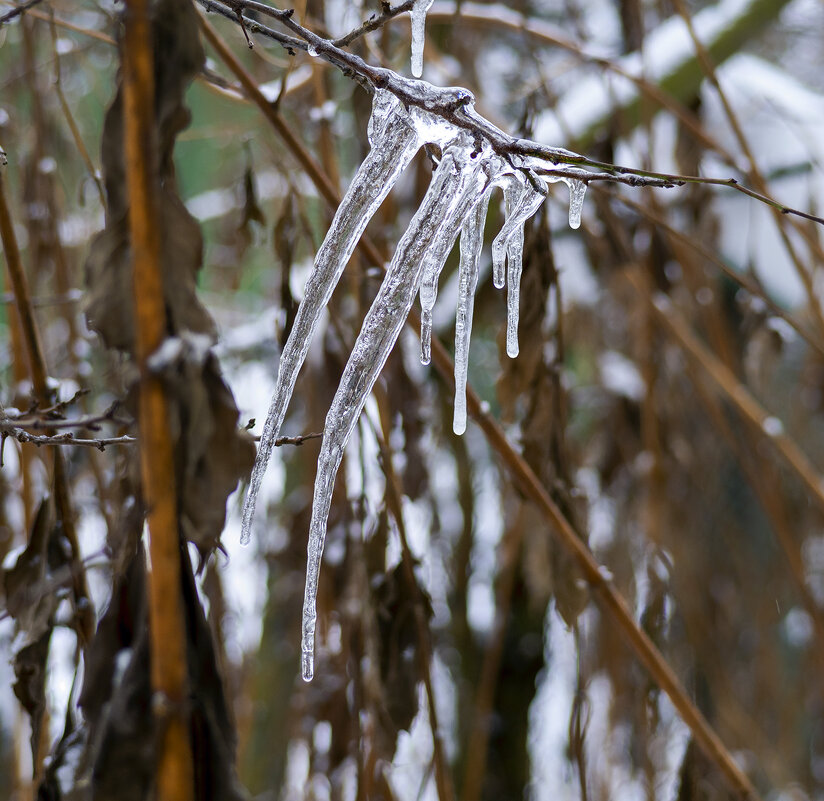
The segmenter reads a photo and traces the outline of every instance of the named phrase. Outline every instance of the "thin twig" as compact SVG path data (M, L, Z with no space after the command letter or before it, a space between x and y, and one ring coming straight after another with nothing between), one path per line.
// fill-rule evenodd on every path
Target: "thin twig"
M38 446L45 445L70 445L92 447L103 452L108 445L133 444L137 442L136 438L126 435L115 437L86 439L77 437L71 432L53 435L36 435L22 428L12 425L8 421L0 420L0 435L12 438L21 443L31 443Z
M26 0L26 1L0 17L0 26L23 14L36 5L43 1L41 0Z
M469 414L482 430L490 446L501 459L526 494L537 506L562 544L577 562L599 605L615 622L639 660L672 702L682 719L690 729L696 742L712 762L717 765L734 790L756 801L761 797L691 698L650 637L637 624L627 603L597 562L575 530L551 498L533 471L508 440L502 428L485 408L476 392L467 384L467 405ZM260 109L304 168L321 195L336 209L341 198L312 157L260 91L255 82L209 23L201 19L204 34L221 59L237 78L251 99ZM447 350L437 337L432 337L432 362L448 386L454 386L454 364ZM364 234L357 245L374 265L382 265L384 261L371 239ZM407 322L415 331L420 332L420 318L413 308Z
M376 15L374 14L360 26L349 33L337 39L333 40L333 44L338 47L346 47L354 41L366 34L377 30L389 21L400 14L411 10L413 5L414 0L406 0L395 7L390 7L388 3L382 5L381 13Z

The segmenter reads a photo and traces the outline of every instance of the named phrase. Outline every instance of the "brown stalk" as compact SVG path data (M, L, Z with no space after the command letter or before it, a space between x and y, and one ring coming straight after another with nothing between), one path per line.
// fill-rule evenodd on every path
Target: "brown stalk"
M387 502L397 525L401 545L404 576L414 597L414 613L422 675L428 703L428 711L433 742L433 758L437 791L439 801L455 801L455 792L445 756L431 676L432 652L429 629L425 615L421 593L414 574L414 558L408 543L403 515L400 485L393 466L392 455L388 445L391 422L391 412L385 391L377 385L375 393L378 403L382 432L375 432L382 456L386 485Z
M613 194L615 198L665 231L668 235L713 264L731 280L765 303L772 314L786 322L806 343L824 357L824 343L817 334L811 331L797 319L796 315L782 308L749 275L731 268L717 253L701 244L701 242L679 231L669 224L665 218L655 210L634 201L622 194Z
M51 394L48 384L46 364L39 333L33 310L29 289L6 196L3 174L0 169L0 232L12 289L14 293L28 359L34 393L42 406L50 404ZM81 558L63 455L55 448L52 453L53 458L54 490L58 512L71 550L73 581L73 592L78 634L83 645L89 642L93 634L95 615Z
M718 766L734 791L752 799L761 799L759 794L703 715L691 700L687 691L647 634L637 625L627 603L613 584L604 574L592 554L552 499L533 471L509 442L502 428L489 412L484 411L480 397L467 385L467 407L470 415L483 432L490 445L510 471L523 491L538 507L562 544L576 560L598 604L616 623L639 660L649 672L652 678L669 697L682 719L691 730L696 741L710 760ZM340 197L312 156L293 134L277 110L268 102L252 79L210 24L201 16L201 23L205 36L220 58L237 78L251 99L262 111L306 171L320 193L332 206L337 207ZM446 349L437 337L432 337L432 362L448 386L454 386L454 364ZM370 239L364 235L358 246L372 263L381 265L385 262ZM413 308L407 322L416 331L420 331L420 318Z
M787 506L779 490L780 485L774 464L756 448L750 448L736 436L724 415L718 399L701 381L697 366L693 365L687 372L710 418L734 454L745 476L770 523L775 537L786 558L792 579L802 603L813 622L816 633L815 644L816 656L824 667L824 615L816 603L807 586L803 556L787 514Z
M665 295L653 296L646 292L657 321L706 374L721 394L729 400L743 418L756 427L766 441L770 442L808 489L817 505L824 511L824 486L817 470L794 440L785 433L780 422L761 405L728 367L723 364L693 333ZM636 275L628 274L629 281L642 296L645 291Z
M491 723L490 716L494 701L509 617L524 529L520 526L510 526L501 540L498 557L503 563L499 569L495 597L495 617L485 650L480 674L475 694L471 729L466 752L466 761L462 787L461 801L476 801L480 798L487 767Z
M755 186L758 192L766 196L770 192L767 183L759 169L753 151L736 115L719 81L711 56L696 33L691 17L683 0L675 0L675 8L686 24L700 64L710 82L715 89L737 141L749 164L748 178ZM810 309L821 332L824 333L824 316L813 285L812 273L805 268L785 229L784 222L786 216L773 206L773 213L781 238L805 290ZM799 225L795 227L818 257L824 259L824 253Z
M191 801L193 797L193 770L186 701L187 687L186 630L181 590L180 541L178 529L173 444L168 422L168 405L162 380L148 369L147 360L165 339L165 309L161 263L159 193L156 134L154 123L154 65L148 0L130 0L126 3L123 48L123 100L125 161L130 204L129 221L133 266L136 354L140 372L139 405L140 455L142 485L147 514L151 568L149 575L149 612L151 655L151 679L155 710L162 722L158 752L156 795L158 801Z

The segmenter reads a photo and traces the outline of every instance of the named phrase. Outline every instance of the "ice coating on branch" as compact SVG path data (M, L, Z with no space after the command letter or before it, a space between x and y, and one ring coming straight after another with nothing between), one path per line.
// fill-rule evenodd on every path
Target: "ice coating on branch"
M587 188L587 184L582 181L575 179L568 179L566 182L569 188L570 195L569 208L569 224L571 229L579 229L581 222L581 217L584 200Z
M308 558L302 622L301 669L303 680L310 681L314 673L314 648L316 621L316 601L319 573L326 534L327 521L335 479L345 447L366 401L399 335L419 289L427 263L447 256L463 220L480 198L480 190L485 179L480 158L471 158L469 147L456 147L445 152L422 203L397 247L386 276L374 301L367 314L327 416L318 464L313 500L308 549Z
M470 341L473 317L474 297L477 288L479 273L479 261L483 243L483 236L490 195L490 191L485 191L480 201L466 218L461 231L458 299L455 330L455 388L453 422L453 430L456 435L465 433L467 416L466 401L466 390Z
M400 102L388 92L376 91L373 114L369 128L371 150L355 175L338 209L317 255L294 324L282 353L276 386L268 413L243 510L241 542L249 542L257 495L301 367L306 357L315 328L365 227L421 145L414 125Z
M435 0L414 0L410 13L411 21L411 71L414 76L419 78L422 74L423 66L423 54L425 38L425 29L426 15Z

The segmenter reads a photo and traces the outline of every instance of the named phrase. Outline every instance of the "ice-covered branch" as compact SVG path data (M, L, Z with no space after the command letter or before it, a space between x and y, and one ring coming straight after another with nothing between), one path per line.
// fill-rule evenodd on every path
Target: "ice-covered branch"
M507 289L507 353L513 358L519 353L518 328L524 225L547 197L549 183L565 182L569 190L569 224L579 228L587 186L593 181L610 181L634 186L673 187L687 179L596 162L572 151L510 136L474 111L474 95L460 87L442 88L369 64L294 21L292 11L281 11L254 0L197 0L204 6L242 23L248 32L268 35L292 51L300 48L337 66L373 92L373 109L367 132L371 150L356 173L317 254L294 325L281 356L279 372L243 512L242 540L249 540L258 490L318 322L365 227L416 153L423 146L432 144L441 155L427 193L396 249L378 293L365 319L326 419L312 504L302 635L302 675L307 680L312 679L318 579L333 488L344 448L418 294L421 302L421 360L430 361L432 317L441 271L460 231L462 237L456 334L454 431L461 434L466 428L466 379L473 306L486 212L493 186L504 190L505 222L492 244L494 285ZM415 0L413 72L418 72L421 41L421 16L428 6L427 0ZM242 16L245 9L274 18L288 33L277 32Z
M532 169L542 173L545 164L551 171L559 173L566 166L579 169L581 174L574 176L584 184L605 181L639 187L671 188L685 184L703 184L729 188L774 208L783 213L824 225L824 218L783 204L768 196L748 188L734 178L716 178L662 173L602 162L568 150L510 136L473 111L467 111L460 99L462 90L454 90L455 94L446 94L434 102L414 85L419 82L408 80L390 70L369 65L359 57L344 50L343 46L394 17L412 10L416 0L409 0L383 11L380 16L366 22L350 34L335 40L325 39L293 20L293 10L281 10L255 0L196 0L205 10L218 13L244 26L245 31L268 38L279 43L291 54L303 50L327 61L371 91L380 88L392 93L408 107L421 106L449 123L469 132L480 140L486 140L501 158L516 156L533 159ZM295 35L289 35L244 16L244 10L249 10L276 20Z

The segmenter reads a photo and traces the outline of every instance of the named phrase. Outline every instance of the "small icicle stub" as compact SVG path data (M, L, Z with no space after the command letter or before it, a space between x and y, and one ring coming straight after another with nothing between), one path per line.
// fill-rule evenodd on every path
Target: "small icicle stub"
M570 187L570 224L579 223L585 182L534 173L528 160L501 159L485 141L481 147L475 136L425 108L436 108L458 97L470 114L474 99L465 89L441 89L421 81L406 81L405 88L432 103L406 107L388 90L376 89L368 128L369 152L353 178L317 254L294 323L281 356L278 375L243 510L241 542L249 541L257 495L299 373L323 312L364 229L416 153L424 144L437 144L442 154L422 203L399 242L376 297L366 315L326 419L313 496L302 623L301 676L308 682L314 674L317 589L333 488L346 444L418 295L422 306L421 359L427 364L431 357L432 313L444 264L460 234L459 286L455 333L455 398L453 428L460 435L466 428L466 386L474 297L478 284L483 235L491 191L497 186L504 188L505 221L492 246L496 287L508 283L507 322L507 351L511 357L518 353L517 332L524 224L537 210L547 195L546 181L565 180ZM421 22L432 0L424 0L413 7L413 21Z

